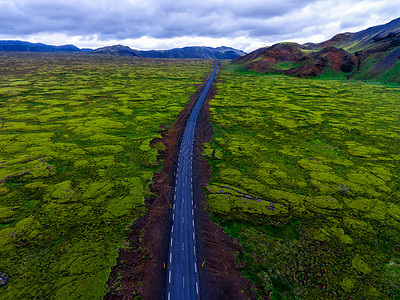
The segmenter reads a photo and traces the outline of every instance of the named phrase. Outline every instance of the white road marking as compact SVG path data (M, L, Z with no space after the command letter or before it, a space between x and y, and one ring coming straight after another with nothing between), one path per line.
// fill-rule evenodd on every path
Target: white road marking
M193 156L194 147L193 143L198 139L193 139L196 132L196 127L197 121L197 114L201 111L201 107L204 101L204 97L203 93L199 100L193 108L185 128L184 129L184 134L180 140L181 144L179 151L179 156L177 168L174 172L176 180L173 209L173 220L171 232L173 233L174 227L174 217L175 205L179 204L179 210L188 209L192 209L192 225L195 230L194 217L193 182ZM185 191L185 184L189 185L186 175L190 177L191 197L192 207L187 207L185 201L190 199L186 199L183 195ZM178 231L181 231L179 226L185 224L185 216L180 216L179 218ZM169 260L170 264L172 263L172 249L173 239L171 233L171 248ZM179 189L180 187L180 197L177 196L178 177L180 182ZM172 270L170 267L169 274L169 283L171 283ZM199 295L198 282L196 279L196 289L197 295ZM196 246L193 244L193 252L196 257ZM183 275L182 280L183 288L185 288L185 279ZM195 233L193 230L192 232L193 241L195 241ZM195 262L195 273L197 273L197 262ZM168 300L170 300L171 292L168 292ZM185 246L183 241L182 245L182 249L185 250ZM182 163L183 170L180 170L180 165ZM182 202L177 203L177 199ZM189 164L190 170L187 167ZM190 252L190 247L188 249ZM188 287L190 287L189 283Z
M197 263L195 261L195 271L197 274Z

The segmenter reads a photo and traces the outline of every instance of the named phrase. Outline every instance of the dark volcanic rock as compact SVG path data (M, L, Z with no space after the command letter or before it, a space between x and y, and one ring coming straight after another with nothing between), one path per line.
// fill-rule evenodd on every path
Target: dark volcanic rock
M5 273L0 272L0 286L2 286L6 284L8 277L9 276Z
M292 75L302 77L316 76L322 73L326 68L330 68L337 72L351 73L357 64L357 58L356 56L345 51L345 50L333 47L327 47L317 52L305 52L301 45L293 43L286 43L282 44L277 44L257 52L256 59L254 53L250 53L248 57L242 57L234 61L237 62L246 63L245 68L249 70L253 70L261 73L270 72L283 73L288 75ZM290 68L289 70L281 70L275 66L282 62L290 62L299 65L299 67Z
M344 50L333 47L327 47L316 53L309 54L307 60L310 62L300 67L291 69L286 72L286 74L291 75L295 75L301 77L313 77L323 73L326 68L330 68L337 72L341 71L345 73L349 73L352 72L357 63L357 59L356 56L349 53Z
M276 44L270 47L265 48L261 48L250 53L244 56L238 58L234 60L235 63L239 63L241 64L251 62L256 59L261 60L269 64L275 64L280 62L289 61L301 61L306 59L306 55L302 51L302 46L298 44L294 43L283 43L279 44Z
M252 70L260 73L264 73L269 72L274 70L270 67L272 66L266 62L262 60L255 60L257 61L253 61L247 64L247 66L246 66L248 70Z
M379 35L378 35L372 38L373 41L376 42L377 42L390 39L390 40L397 39L399 37L399 33L395 33L391 32L390 33L382 35L383 34Z
M324 69L326 66L324 62L320 61L315 61L317 62L310 63L304 66L296 68L289 69L288 71L284 72L287 75L297 76L301 78L308 77L314 77L322 73Z
M328 47L323 49L315 54L311 55L311 58L315 60L320 60L325 63L329 63L324 66L327 66L329 64L332 69L338 72L341 71L345 73L353 72L354 67L357 63L357 58L353 55L349 53L344 50L333 47Z
M341 34L337 34L329 40L325 41L321 43L307 43L303 45L307 50L322 49L320 48L331 47L339 47L344 44L345 44L349 41L350 41L353 35L352 33L339 33Z
M274 45L267 49L262 59L270 63L275 63L287 61L293 61L298 62L302 61L308 57L302 52L302 46L298 44L294 43L285 43L279 44Z

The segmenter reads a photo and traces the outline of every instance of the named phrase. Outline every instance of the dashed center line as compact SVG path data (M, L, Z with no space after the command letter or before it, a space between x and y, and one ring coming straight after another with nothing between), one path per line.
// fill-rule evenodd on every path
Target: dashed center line
M199 299L199 288L196 251L196 240L194 216L193 173L193 165L194 137L198 115L204 100L205 100L218 66L218 60L215 68L206 86L194 107L187 121L182 138L180 140L181 145L179 151L179 156L175 172L175 191L173 199L173 206L169 203L169 210L173 207L172 216L170 248L169 256L167 296L168 300L173 299ZM179 279L182 275L182 285L179 284ZM174 252L174 263L172 263L172 255ZM194 262L194 271L190 266ZM192 232L192 242L190 239L190 232ZM192 222L192 227L190 227L190 219ZM194 289L194 283L196 286L196 293ZM185 276L188 280L185 284ZM182 244L182 250L179 249ZM175 240L173 244L173 236ZM185 251L185 243L187 248ZM192 215L190 218L190 211Z

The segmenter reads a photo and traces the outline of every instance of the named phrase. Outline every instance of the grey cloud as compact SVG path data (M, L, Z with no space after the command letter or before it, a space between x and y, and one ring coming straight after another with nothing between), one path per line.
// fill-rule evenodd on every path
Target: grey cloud
M339 5L363 2L369 0L344 0L340 1L332 0L198 0L118 0L21 0L5 1L0 0L0 10L7 13L0 14L0 22L1 34L5 34L18 36L25 35L63 33L70 36L97 36L100 41L112 40L133 39L145 36L160 39L189 36L195 37L232 38L243 36L256 39L264 39L268 42L284 37L295 37L299 38L311 33L318 34L328 22L340 22L339 29L345 29L366 23L367 16L375 13L388 14L393 13L393 8L400 9L399 4L394 4L388 0L383 0L383 6L376 12L364 12L348 14L344 11L341 15L331 15L329 11Z
M7 11L6 17L0 19L4 34L33 34L39 32L46 32L51 33L58 32L67 33L71 35L83 35L94 34L106 38L137 38L145 35L157 38L169 38L189 35L193 36L226 37L236 36L238 31L251 33L251 30L241 29L241 23L267 19L273 17L283 15L293 10L312 2L312 0L302 1L300 5L296 0L277 1L273 0L263 1L252 0L244 1L170 1L134 1L122 0L117 2L113 1L81 1L15 0L12 6L7 2L0 2L1 11Z

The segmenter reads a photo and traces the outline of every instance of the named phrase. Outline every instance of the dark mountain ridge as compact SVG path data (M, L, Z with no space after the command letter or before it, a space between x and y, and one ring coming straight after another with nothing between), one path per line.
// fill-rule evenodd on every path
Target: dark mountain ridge
M48 45L41 43L33 43L15 40L4 40L0 42L0 52L84 52L98 54L123 56L152 58L188 58L211 59L233 59L246 53L240 50L224 46L215 48L209 47L199 46L169 49L171 50L152 50L144 51L132 49L128 46L118 45L104 47L93 50L91 49L81 49L73 45L66 45L58 46Z
M91 49L81 49L73 45L67 45L57 46L49 45L41 43L32 43L23 41L11 40L2 40L0 43L0 51L7 52L64 52L88 52L93 50Z
M109 46L96 49L91 52L94 54L99 54L110 55L121 56L140 57L139 51L134 50L130 48L127 46L120 45L117 45L113 46Z
M272 46L258 49L244 56L236 58L234 62L249 70L286 74L301 77L316 76L329 73L333 76L339 76L358 79L374 79L379 81L400 83L400 17L386 24L376 26L354 33L341 33L336 35L329 40L319 43L307 43L302 45L294 43L279 43Z
M93 51L93 53L110 55L131 56L143 57L148 58L188 58L211 59L233 59L239 56L247 54L244 52L233 48L227 47L219 47L215 48L202 46L192 47L176 48L168 50L151 50L145 51L135 50L128 47L120 45L116 45L97 49Z

